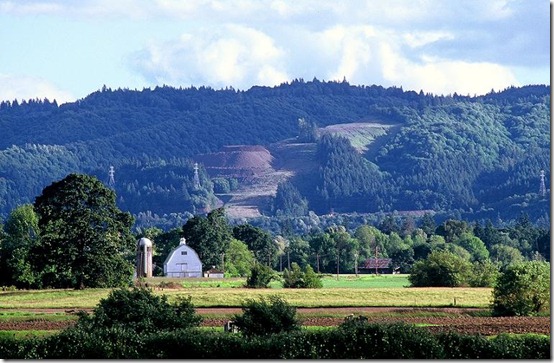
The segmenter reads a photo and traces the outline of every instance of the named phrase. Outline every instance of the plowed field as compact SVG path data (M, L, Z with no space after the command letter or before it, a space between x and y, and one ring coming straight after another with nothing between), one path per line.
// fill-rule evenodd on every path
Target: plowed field
M470 309L440 308L375 308L371 307L365 308L358 307L354 308L301 308L297 309L298 316L304 326L335 326L340 324L346 316L353 314L366 316L370 322L383 323L404 322L410 324L419 324L424 326L432 332L442 332L451 331L469 334L494 335L502 333L527 333L550 334L550 317L474 317L469 315ZM72 325L74 321L49 321L45 319L35 319L37 320L0 322L0 330L58 330ZM221 327L236 314L240 314L242 310L238 308L198 308L197 312L205 317L202 326L213 327ZM443 314L448 316L439 316Z

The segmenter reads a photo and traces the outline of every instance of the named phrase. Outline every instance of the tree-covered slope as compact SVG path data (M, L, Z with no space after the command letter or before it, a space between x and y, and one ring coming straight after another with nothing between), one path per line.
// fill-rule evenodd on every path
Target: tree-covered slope
M0 215L6 216L15 206L33 200L44 187L72 172L86 172L106 180L109 166L116 166L116 189L121 207L136 214L149 211L159 214L197 211L214 206L213 190L201 165L201 177L205 179L201 192L194 189L192 158L199 154L215 152L231 144L266 145L299 135L298 118L321 127L373 119L385 124L395 125L394 132L381 135L361 153L343 142L327 137L320 138L317 155L320 171L293 182L307 200L309 210L327 214L328 210L365 212L424 209L498 212L520 197L528 206L539 191L539 171L545 169L548 189L550 170L550 86L532 86L514 88L480 97L436 96L377 86L353 86L345 82L295 81L275 87L254 87L246 91L160 87L139 91L102 89L77 102L61 105L47 101L0 102Z

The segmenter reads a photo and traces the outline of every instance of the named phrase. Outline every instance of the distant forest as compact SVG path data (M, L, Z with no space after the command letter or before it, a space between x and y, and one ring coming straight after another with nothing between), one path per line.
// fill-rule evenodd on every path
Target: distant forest
M378 86L355 86L345 82L304 81L300 79L274 87L253 87L249 90L158 87L141 91L103 88L78 101L61 105L48 100L4 101L0 103L0 216L3 220L18 205L32 203L45 187L73 172L90 174L109 184L108 169L115 166L115 188L119 207L134 214L139 225L180 226L193 215L207 212L220 204L214 193L214 186L203 166L199 165L200 186L194 184L194 155L219 151L225 145L264 145L296 137L298 142L316 142L319 171L307 178L294 178L279 188L274 207L267 217L278 212L280 216L307 216L310 211L318 215L337 213L391 213L401 211L431 211L469 220L515 220L524 211L534 223L549 224L550 188L550 86L540 85L510 88L478 97L454 94L442 96ZM395 126L395 131L363 153L357 152L347 139L327 135L307 134L305 125L312 125L314 130L330 125L365 121L372 119ZM545 172L545 193L541 192L540 170ZM300 129L298 119L308 120ZM220 189L222 181L218 180L215 187Z

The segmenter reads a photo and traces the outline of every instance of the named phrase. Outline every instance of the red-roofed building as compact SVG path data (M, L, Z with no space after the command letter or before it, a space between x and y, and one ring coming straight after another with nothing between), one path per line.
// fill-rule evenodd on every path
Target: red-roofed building
M368 273L394 273L394 270L392 266L392 259L388 258L370 258L365 260L360 267L360 271Z

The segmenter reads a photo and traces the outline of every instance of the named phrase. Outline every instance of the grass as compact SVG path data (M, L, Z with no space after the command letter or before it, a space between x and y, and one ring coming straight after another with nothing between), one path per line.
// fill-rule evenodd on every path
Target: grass
M426 307L438 307L453 306L455 299L457 307L474 307L483 308L489 305L491 294L491 288L369 288L365 289L357 287L353 288L342 287L315 289L261 289L196 287L195 288L154 290L154 294L165 294L171 302L178 296L190 296L195 307L240 307L247 298L256 299L261 296L277 295L288 301L291 305L299 307L346 307L369 306ZM0 292L0 309L86 309L94 308L101 298L105 298L111 289L87 289L85 290L47 290L4 292Z
M50 321L62 321L75 320L79 317L73 314L36 312L20 311L0 311L0 321L33 321L37 320Z
M397 288L406 287L410 285L407 274L397 274L393 275L389 274L383 275L365 274L361 274L357 276L352 274L343 274L337 279L336 275L328 275L322 276L323 288ZM151 287L178 285L187 288L242 288L246 283L246 278L227 278L223 279L203 278L186 279L180 278L153 277L144 280ZM277 289L282 288L282 281L275 280L270 283L270 287Z
M25 339L35 337L45 337L53 335L59 333L59 330L24 330L20 331L10 330L0 330L0 338L9 337L13 337L19 339Z
M245 283L245 278L215 279L204 278L186 279L176 279L161 277L146 279L145 282L154 289L154 294L166 294L170 301L179 296L191 296L193 304L197 307L240 307L247 298L255 299L260 296L277 295L288 301L291 305L299 307L347 307L370 306L425 307L440 307L451 306L484 308L489 306L492 288L407 288L409 283L406 275L340 275L338 279L333 275L323 276L323 289L283 289L280 281L273 281L269 289L247 289L242 287ZM101 299L108 296L110 289L88 289L82 290L48 289L46 290L32 290L0 291L0 309L90 309L95 307ZM167 288L175 285L181 288Z
M378 275L370 274L368 275L339 275L339 278L329 275L324 277L322 280L324 288L397 288L408 287L410 284L407 274L383 275Z

